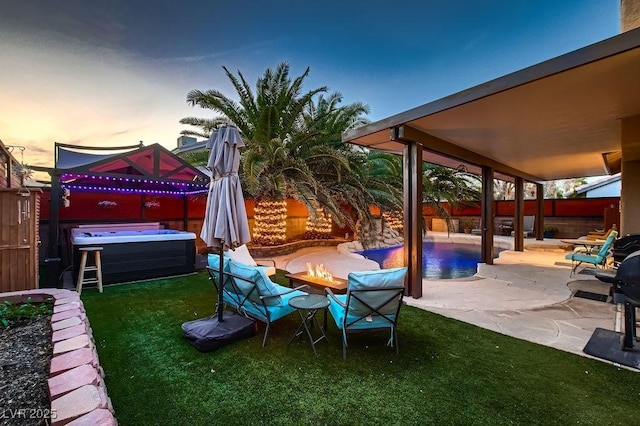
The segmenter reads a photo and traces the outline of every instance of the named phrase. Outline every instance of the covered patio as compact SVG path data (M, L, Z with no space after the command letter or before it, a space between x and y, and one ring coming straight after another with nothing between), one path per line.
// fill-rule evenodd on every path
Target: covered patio
M634 196L640 188L640 55L640 29L635 29L611 38L362 127L345 133L342 141L402 155L404 159L405 237L405 263L410 269L407 292L415 299L422 297L422 229L421 166L424 161L454 167L463 164L469 171L481 174L483 179L482 216L482 262L493 264L493 178L510 179L516 184L516 205L514 217L515 251L524 250L523 227L524 181L537 183L536 238L542 239L543 220L542 203L542 181L592 176L622 172L621 217L621 234L640 233L640 197Z

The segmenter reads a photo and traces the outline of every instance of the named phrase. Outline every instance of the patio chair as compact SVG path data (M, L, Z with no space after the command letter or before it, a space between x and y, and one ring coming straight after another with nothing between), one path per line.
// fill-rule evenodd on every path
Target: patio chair
M223 266L224 276L223 293L223 302L227 305L233 307L237 312L266 324L265 332L262 343L264 348L271 323L297 310L288 305L288 301L295 296L308 295L302 290L308 287L305 285L294 288L285 287L271 281L263 268L256 266L250 266L230 259ZM220 281L219 266L209 266L208 271L217 289Z
M471 229L471 234L474 235L482 235L483 230L481 218L477 222L476 227Z
M229 305L235 308L239 305L241 300L238 294L234 290L229 276L230 272L229 266L230 260L228 257L224 256L223 263L224 281L222 284L222 288L220 288L219 255L215 254L208 254L208 264L207 268L210 278L216 290L218 295L222 294L223 298L223 302L225 305ZM216 303L216 314L217 312L217 305Z
M612 233L610 232L616 231L617 233L617 228L615 224L610 229L605 232L591 231L587 234L587 235L583 237L590 240L606 240L606 238Z
M347 340L347 333L389 329L391 334L387 345L397 348L395 352L399 354L397 328L398 317L402 302L407 267L371 271L353 272L348 274L347 294L343 295L335 295L329 287L325 289L330 301L329 310L338 328L342 331L343 351L343 359L346 360Z
M607 258L612 245L617 236L617 231L612 231L609 235L596 254L593 254L581 252L573 252L565 256L565 258L572 261L572 268L570 274L570 278L574 274L580 264L585 263L594 265L596 270L600 266L605 267L606 265Z
M523 229L524 237L526 238L530 236L534 232L535 216L524 216L523 221ZM515 236L515 231L511 231L511 236Z
M263 259L256 261L251 255L245 243L234 250L228 250L224 255L233 260L247 265L256 267L263 268L268 276L276 275L276 265L274 260L270 259ZM273 265L267 266L259 265L257 262L269 262Z

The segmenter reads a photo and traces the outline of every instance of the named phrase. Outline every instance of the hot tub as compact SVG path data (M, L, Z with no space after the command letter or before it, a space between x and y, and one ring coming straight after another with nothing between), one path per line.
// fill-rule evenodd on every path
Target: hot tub
M73 248L73 277L76 284L81 256L79 248L97 246L103 247L101 254L103 283L107 284L185 274L194 272L195 256L195 244L196 234L189 232L163 229L159 229L161 225L155 223L131 224L81 226L72 230L71 237ZM89 255L88 262L93 263L92 255Z

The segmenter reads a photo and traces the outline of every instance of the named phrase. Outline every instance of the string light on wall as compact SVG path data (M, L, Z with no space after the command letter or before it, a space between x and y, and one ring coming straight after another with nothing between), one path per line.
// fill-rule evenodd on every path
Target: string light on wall
M256 202L254 210L254 218L253 239L254 243L261 245L276 245L283 244L286 240L286 232L287 206L285 200L273 201L275 200L261 200Z
M403 228L403 217L402 212L383 212L382 216L388 227L398 232L402 232Z
M318 208L317 211L317 216L315 220L310 218L307 220L305 236L306 239L327 239L332 237L332 220L331 215L324 212L322 208Z

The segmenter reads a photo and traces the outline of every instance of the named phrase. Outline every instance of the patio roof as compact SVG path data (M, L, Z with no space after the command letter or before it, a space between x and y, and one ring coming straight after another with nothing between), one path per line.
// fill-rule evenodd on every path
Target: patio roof
M342 141L400 154L408 141L423 143L423 161L455 167L462 162L470 164L469 171L480 173L480 166L494 167L497 177L503 175L518 176L530 181L540 181L615 173L619 172L621 155L620 119L640 114L640 28L619 35L449 96L345 133Z

